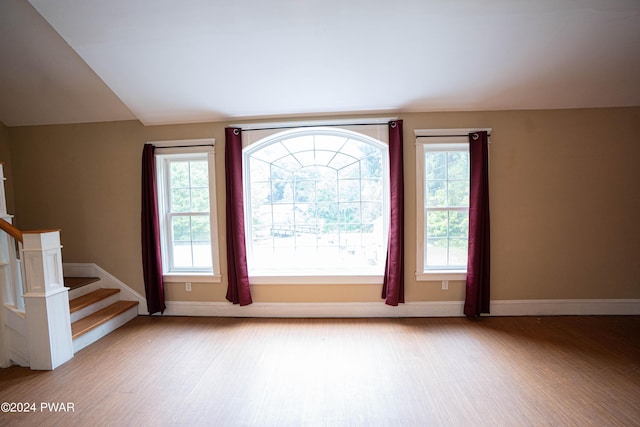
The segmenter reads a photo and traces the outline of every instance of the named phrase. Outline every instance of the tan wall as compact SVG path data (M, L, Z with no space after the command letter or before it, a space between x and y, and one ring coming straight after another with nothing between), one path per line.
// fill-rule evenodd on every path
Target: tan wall
M7 207L7 212L11 214L15 212L15 208L13 192L12 166L9 134L9 130L4 124L0 122L0 162L4 163L4 174L6 179L5 184L5 191Z
M612 109L398 114L404 120L406 207L406 295L408 301L462 300L463 282L451 282L448 291L441 291L439 282L415 282L415 161L414 128L493 127L490 180L492 229L492 299L539 299L640 298L640 223L637 219L640 208L640 169L635 165L640 157L640 108ZM194 284L192 293L185 292L181 284L167 285L168 300L223 301L226 289L226 260L224 244L224 123L214 123L145 127L136 121L128 122L11 128L9 132L13 165L17 222L23 228L62 227L64 262L95 262L138 291L144 293L140 257L140 158L144 141L189 138L215 138L218 203L223 284ZM380 301L380 285L263 285L253 287L254 302L323 302Z

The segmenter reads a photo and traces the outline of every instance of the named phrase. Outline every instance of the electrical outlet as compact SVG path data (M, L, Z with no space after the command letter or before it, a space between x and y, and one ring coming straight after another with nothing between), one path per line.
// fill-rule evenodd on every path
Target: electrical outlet
M448 280L443 280L442 283L442 290L448 290L448 284L449 286Z
M191 282L186 282L185 285L185 291L190 292L191 292L192 288L191 287Z

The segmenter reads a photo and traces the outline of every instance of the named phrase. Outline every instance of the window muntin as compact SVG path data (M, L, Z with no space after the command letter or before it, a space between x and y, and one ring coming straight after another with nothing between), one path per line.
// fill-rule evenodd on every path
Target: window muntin
M215 198L212 192L214 179L213 170L213 150L209 147L193 147L178 149L163 148L157 149L156 162L158 179L159 209L164 274L217 274L217 224L211 212L215 212Z
M323 276L383 275L386 252L386 232L388 220L388 158L386 144L361 134L340 129L310 128L283 132L257 142L246 148L244 153L246 233L248 264L250 276Z

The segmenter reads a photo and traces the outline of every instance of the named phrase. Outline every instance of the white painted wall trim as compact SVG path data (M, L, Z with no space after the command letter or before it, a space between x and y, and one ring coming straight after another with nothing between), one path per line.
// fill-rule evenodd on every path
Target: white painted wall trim
M458 301L405 303L396 307L388 306L383 302L375 303L254 303L244 307L223 302L195 302L167 301L165 315L174 316L200 316L239 317L324 318L393 317L441 317L462 316L463 303Z
M138 311L138 315L148 315L146 298L131 288L114 276L94 263L63 263L64 275L72 277L99 277L106 288L115 288L120 289L121 299L126 300L139 302Z
M396 307L388 306L382 303L256 303L243 307L223 302L200 302L166 301L167 309L164 314L170 316L256 317L268 317L291 318L307 317L314 318L326 318L343 317L347 318L366 317L463 317L463 301L417 302L402 304ZM618 299L616 300L512 300L492 301L491 306L491 316L533 316L556 315L640 315L640 299Z
M557 315L640 315L640 299L563 299L561 300L512 300L492 301L490 307L492 316L534 316Z

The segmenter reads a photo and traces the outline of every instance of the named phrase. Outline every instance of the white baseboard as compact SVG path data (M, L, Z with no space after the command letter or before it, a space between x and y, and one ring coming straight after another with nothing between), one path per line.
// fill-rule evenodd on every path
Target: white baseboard
M563 299L561 300L504 300L491 302L491 316L536 316L559 315L640 315L640 299Z
M394 307L386 305L382 302L364 303L255 303L243 307L224 302L199 302L167 301L164 315L175 316L251 317L310 318L401 317L463 317L463 301L424 302L411 302ZM616 300L510 300L492 301L490 316L534 316L557 315L640 315L640 300L634 299Z
M121 299L139 302L138 307L138 315L148 315L146 298L131 288L114 276L94 263L63 263L64 275L74 277L99 277L104 284L104 287L120 289Z
M423 303L422 302L401 304L396 307L389 306L383 303L256 303L246 306L241 306L223 302L196 302L166 301L167 308L164 314L171 316L206 316L229 317L269 317L292 318L346 318L369 317L440 317L461 316L463 303L454 301Z
M251 317L308 318L405 317L463 317L463 301L410 302L393 307L380 302L326 303L255 303L243 307L226 302L167 301L164 315L173 316ZM640 315L640 299L552 299L547 300L496 300L491 302L490 316L540 316L563 315ZM64 263L65 276L93 276L98 277L105 282L105 287L120 288L123 299L139 301L138 314L147 315L146 298L94 263Z

